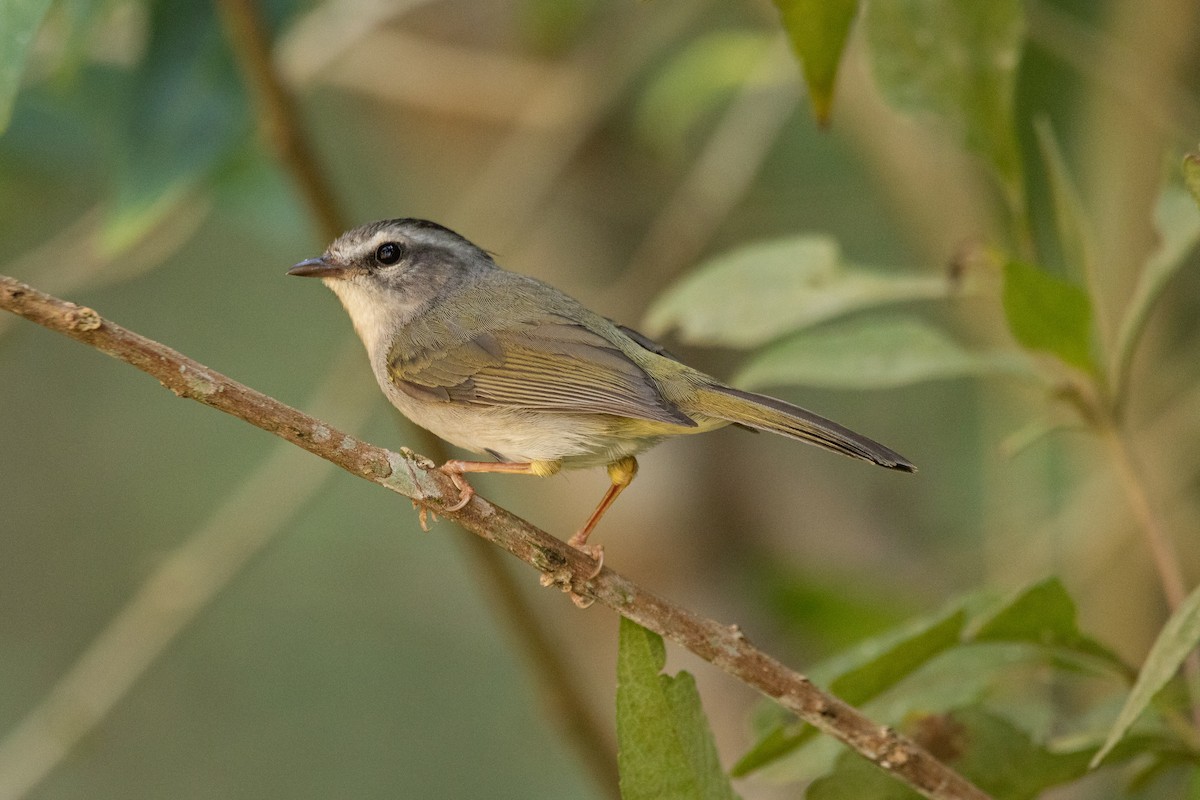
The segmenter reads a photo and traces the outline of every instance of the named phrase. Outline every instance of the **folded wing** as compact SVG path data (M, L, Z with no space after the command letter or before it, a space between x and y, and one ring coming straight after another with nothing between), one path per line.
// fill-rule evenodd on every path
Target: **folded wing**
M391 377L401 391L422 399L549 412L606 414L695 427L696 423L663 396L653 378L609 340L563 317L552 316L481 334L455 347L417 352L393 352L388 360Z

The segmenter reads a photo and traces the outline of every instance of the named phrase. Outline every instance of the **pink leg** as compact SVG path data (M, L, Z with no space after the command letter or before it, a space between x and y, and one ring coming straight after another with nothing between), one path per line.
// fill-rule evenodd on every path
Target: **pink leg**
M597 561L596 570L588 577L595 577L601 571L603 564L603 548L598 545L587 546L587 540L595 527L617 498L633 480L637 473L638 467L636 459L630 456L618 460L608 465L608 471L612 484L603 497L582 528L568 540L569 544L588 554Z
M454 505L446 507L445 511L456 511L466 506L470 499L475 495L475 491L463 477L463 473L500 473L544 476L553 475L561 466L556 462L537 461L531 462L489 462L449 460L439 468L448 475L460 492L460 501Z

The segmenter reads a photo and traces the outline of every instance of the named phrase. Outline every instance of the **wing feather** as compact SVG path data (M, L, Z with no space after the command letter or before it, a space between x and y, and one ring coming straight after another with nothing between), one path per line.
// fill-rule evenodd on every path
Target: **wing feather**
M653 378L611 342L587 328L557 316L505 329L486 332L454 347L417 353L392 352L388 365L394 383L407 394L418 399L555 412L596 413L660 421L694 428L696 424L663 396Z

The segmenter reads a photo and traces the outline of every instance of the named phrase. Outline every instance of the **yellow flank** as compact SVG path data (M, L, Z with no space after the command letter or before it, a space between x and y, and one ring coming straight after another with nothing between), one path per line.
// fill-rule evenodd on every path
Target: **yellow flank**
M710 431L728 425L728 421L709 418L696 418L697 425L693 427L657 421L625 417L615 417L612 426L612 434L619 437L634 439L657 439L665 437L696 434Z
M530 462L530 472L539 477L548 477L553 475L561 470L562 464L562 460L539 460Z
M613 484L615 485L624 486L632 482L638 471L638 464L635 458L631 457L625 457L607 465L607 471Z

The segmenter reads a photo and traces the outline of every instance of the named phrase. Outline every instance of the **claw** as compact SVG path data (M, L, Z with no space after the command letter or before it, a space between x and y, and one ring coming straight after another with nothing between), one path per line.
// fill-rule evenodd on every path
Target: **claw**
M584 581L590 581L598 576L603 569L604 557L604 549L602 545L586 545L586 533L573 536L567 543L595 561L595 567L585 576ZM570 580L560 582L552 579L548 581L548 576L543 575L542 585L547 586L553 583L560 583L563 591L569 593L572 601L578 608L585 609L594 603L595 599L582 596L571 590Z
M595 598L586 597L577 593L572 590L572 576L569 569L565 568L549 573L543 573L539 580L541 586L546 587L556 586L569 595L573 603L580 609L586 609L595 602Z
M583 552L591 557L595 562L595 568L587 575L587 580L591 580L597 577L603 569L604 561L604 549L602 545L591 545L580 548Z
M475 495L475 490L463 477L461 472L446 469L444 464L441 470L446 473L460 493L460 500L452 506L448 506L443 510L451 512L460 510L466 506Z
M603 569L604 559L604 549L602 545L577 545L577 548L590 557L596 562L592 571L586 576L585 580L590 581L598 576ZM574 592L570 592L571 601L580 609L585 609L589 607L595 602L595 598L583 596Z
M580 551L594 560L596 564L592 572L587 575L587 579L590 580L598 576L603 569L604 557L604 549L602 545L588 545L586 542L589 531L584 531L577 533L568 540L568 544Z
M431 517L434 522L438 521L437 513L428 507L413 500L412 502L413 508L418 510L418 518L421 529L425 532L429 532L429 522Z

